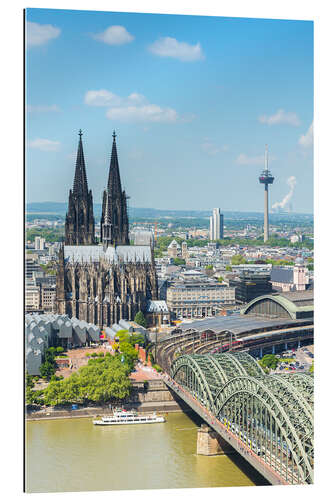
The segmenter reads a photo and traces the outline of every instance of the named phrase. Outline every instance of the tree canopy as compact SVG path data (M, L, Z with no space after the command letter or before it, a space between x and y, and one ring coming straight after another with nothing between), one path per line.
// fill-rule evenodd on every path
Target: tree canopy
M238 265L247 263L246 259L241 255L233 255L231 259L231 264L234 265Z
M140 311L135 315L134 322L135 322L141 326L143 326L145 328L147 327L147 323L144 315L142 311Z
M264 368L267 368L275 370L277 366L279 361L277 357L273 354L267 354L263 356L263 358L259 361L260 365Z
M180 257L175 257L173 260L173 264L177 266L184 266L186 264L185 259L179 258Z
M132 368L125 362L121 363L121 355L112 356L108 353L103 358L99 357L89 360L88 365L81 368L69 377L63 380L51 381L48 386L44 391L44 402L48 405L56 405L70 403L84 403L90 401L98 403L105 403L114 399L122 399L129 395L131 386L128 376Z

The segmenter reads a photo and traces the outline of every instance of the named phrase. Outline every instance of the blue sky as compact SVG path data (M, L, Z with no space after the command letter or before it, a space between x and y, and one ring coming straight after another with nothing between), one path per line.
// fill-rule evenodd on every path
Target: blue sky
M123 185L130 196L130 206L172 209L208 209L219 207L224 210L261 211L263 206L263 188L259 185L258 176L263 167L265 143L269 146L269 166L275 178L270 194L270 205L282 204L286 209L290 202L295 212L313 212L313 23L309 21L288 21L253 19L37 9L28 9L26 70L27 100L27 201L66 201L73 180L78 129L82 128L88 180L95 202L99 202L106 183L113 128L117 134L118 153Z

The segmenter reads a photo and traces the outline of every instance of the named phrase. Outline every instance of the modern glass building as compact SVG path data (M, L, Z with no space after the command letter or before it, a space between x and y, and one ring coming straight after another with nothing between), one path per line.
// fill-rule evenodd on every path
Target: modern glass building
M214 208L213 210L213 214L210 218L210 239L211 241L215 241L221 239L223 239L223 224L224 220L223 215L220 211L220 208Z

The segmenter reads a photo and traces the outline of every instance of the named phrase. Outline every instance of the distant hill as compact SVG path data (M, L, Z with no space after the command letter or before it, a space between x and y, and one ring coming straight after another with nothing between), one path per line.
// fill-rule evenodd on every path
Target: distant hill
M207 218L211 215L212 211L204 210L167 210L151 208L145 208L129 207L129 219L139 218L144 219L155 219L168 218L172 219L177 218ZM26 209L28 214L45 215L58 215L65 216L67 209L67 203L63 202L33 202L28 204ZM263 220L263 212L243 212L222 210L226 220L247 220L249 219L258 221ZM302 220L310 222L313 221L313 214L283 213L270 214L271 223L285 220L288 221ZM96 220L101 217L102 204L94 204L94 212Z

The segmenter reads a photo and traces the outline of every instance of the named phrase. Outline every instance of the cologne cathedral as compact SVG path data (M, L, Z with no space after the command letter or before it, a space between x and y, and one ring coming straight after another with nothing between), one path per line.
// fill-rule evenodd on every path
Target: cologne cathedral
M82 141L82 133L80 129L73 187L69 192L68 209L65 224L65 242L59 253L56 290L56 305L58 314L65 314L101 326L110 326L122 319L132 320L138 311L145 311L149 300L157 300L157 279L152 246L138 246L129 244L129 229L127 209L127 196L121 185L115 134L113 132L113 141L107 186L103 194L100 233L100 241L96 241L93 208L93 196L88 186Z

